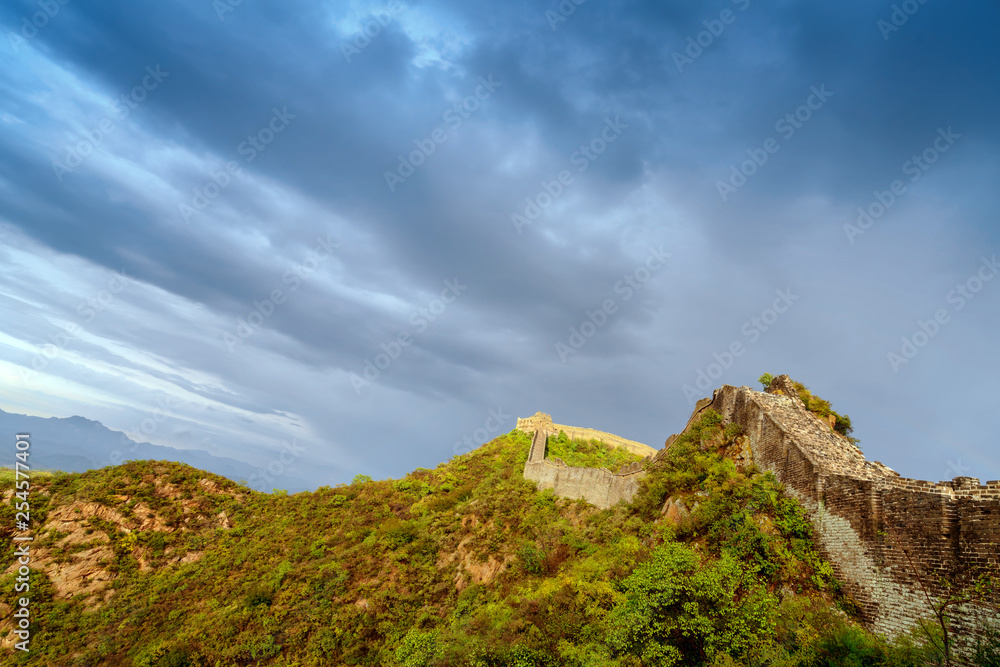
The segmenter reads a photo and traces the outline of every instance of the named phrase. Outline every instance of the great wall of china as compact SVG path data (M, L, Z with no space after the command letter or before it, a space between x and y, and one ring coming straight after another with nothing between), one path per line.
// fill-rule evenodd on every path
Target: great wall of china
M818 546L847 592L859 605L863 621L875 631L894 637L932 614L927 595L937 602L956 592L978 575L1000 568L1000 480L981 485L978 478L957 477L951 481L934 483L904 478L881 463L868 461L859 450L802 405L788 376L777 376L765 392L726 385L698 403L688 425L709 407L743 428L755 465L774 474L810 513L815 526ZM562 430L572 437L597 439L619 446L640 444L596 431L553 425L549 416L539 413L531 418L518 420L518 428L534 435L523 475L564 498L582 498L603 509L633 497L645 472L641 467L658 454L650 448L635 451L648 454L643 461L617 473L604 469L575 468L545 458L546 435ZM969 602L950 607L951 628L962 643L979 633L986 623L998 621L995 605ZM1000 604L1000 591L992 592L991 604ZM676 436L671 436L660 455L664 454Z
M524 477L537 483L540 489L552 488L559 497L583 499L600 508L608 508L620 501L630 499L638 488L639 480L645 475L643 462L656 455L658 451L646 445L597 430L554 424L549 415L540 412L529 418L518 418L517 429L533 434L532 443L524 470ZM616 473L604 468L588 468L568 466L557 458L553 459L546 458L546 440L549 435L557 435L562 430L569 438L588 440L593 439L602 441L609 445L626 449L634 454L646 457L642 461L622 467Z

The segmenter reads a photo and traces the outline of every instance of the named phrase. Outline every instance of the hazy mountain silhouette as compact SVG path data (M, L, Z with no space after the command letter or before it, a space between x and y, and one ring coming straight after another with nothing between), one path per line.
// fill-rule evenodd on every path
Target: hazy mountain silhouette
M250 480L257 467L232 458L215 456L204 450L190 450L150 444L146 442L138 443L126 437L124 433L107 428L102 423L79 416L64 418L44 418L0 411L0 442L14 443L16 433L31 433L30 466L34 469L43 468L74 472L81 472L113 465L125 460L146 459L180 462L224 476L235 481ZM8 461L0 461L0 465L13 465L13 458Z

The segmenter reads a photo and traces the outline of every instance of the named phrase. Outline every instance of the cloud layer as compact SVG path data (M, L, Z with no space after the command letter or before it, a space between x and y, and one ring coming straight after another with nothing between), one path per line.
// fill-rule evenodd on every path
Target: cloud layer
M998 248L998 5L758 2L680 3L405 3L220 2L158 5L12 2L0 9L5 66L0 73L0 365L3 409L42 415L83 415L128 432L169 399L173 408L144 439L169 446L204 448L264 467L292 438L307 446L289 485L337 484L361 472L384 478L435 464L495 434L487 425L544 410L561 422L594 427L658 446L687 419L692 391L703 396L722 383L753 385L761 372L788 372L852 417L866 454L909 476L938 480L961 474L1000 479L1000 462L985 425L997 388L1000 286L988 269Z

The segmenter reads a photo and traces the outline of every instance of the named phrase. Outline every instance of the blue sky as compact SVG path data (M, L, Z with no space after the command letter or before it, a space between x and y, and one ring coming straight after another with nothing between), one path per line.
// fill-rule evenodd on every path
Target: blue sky
M910 477L937 480L966 475L1000 479L1000 462L990 417L1000 388L998 242L1000 3L737 2L390 3L232 0L154 3L8 2L0 9L0 408L41 416L82 415L154 443L207 450L265 467L294 441L300 453L275 486L306 487L349 481L355 473L394 477L435 464L514 427L515 418L543 410L559 422L608 430L658 447L687 420L694 398L723 383L755 385L761 372L789 373L851 416L866 455Z

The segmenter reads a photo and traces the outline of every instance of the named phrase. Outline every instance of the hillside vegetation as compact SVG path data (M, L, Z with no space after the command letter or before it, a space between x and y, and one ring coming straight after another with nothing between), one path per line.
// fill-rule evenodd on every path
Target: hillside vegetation
M739 433L710 410L651 466L635 499L606 511L539 491L522 477L530 437L516 430L432 470L419 469L400 480L368 481L296 494L262 494L180 464L137 462L93 472L39 480L32 496L34 525L44 532L35 559L34 581L32 654L8 653L8 664L169 667L204 665L552 666L783 665L918 665L935 658L930 650L906 637L892 645L864 631L852 618L854 609L813 547L811 526L798 502L785 495L773 476L752 469L741 471L724 455ZM79 559L92 565L88 576L102 585L72 584ZM12 603L12 574L0 580L1 602ZM3 570L14 562L9 535L4 535Z

